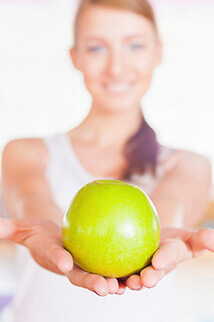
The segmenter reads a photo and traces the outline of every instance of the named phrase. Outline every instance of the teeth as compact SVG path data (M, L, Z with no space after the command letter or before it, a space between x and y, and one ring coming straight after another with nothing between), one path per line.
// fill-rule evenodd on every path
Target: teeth
M130 84L124 83L120 83L122 84L115 84L106 86L106 88L108 92L117 93L122 93L128 91L130 88Z

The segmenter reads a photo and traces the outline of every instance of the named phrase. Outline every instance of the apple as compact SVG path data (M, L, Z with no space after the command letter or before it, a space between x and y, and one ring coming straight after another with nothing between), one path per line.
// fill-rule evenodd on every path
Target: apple
M108 277L125 277L138 272L150 263L152 256L159 246L160 233L158 216L154 207L148 196L139 188L133 185L121 181L107 180L96 180L87 184L80 189L73 198L70 206L63 219L62 235L63 245L72 255L75 263L80 267L86 271Z

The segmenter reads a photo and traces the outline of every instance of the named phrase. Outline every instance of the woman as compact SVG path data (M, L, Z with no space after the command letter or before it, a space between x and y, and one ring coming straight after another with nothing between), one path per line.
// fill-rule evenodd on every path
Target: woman
M104 321L121 319L141 321L143 315L149 321L175 321L174 311L170 308L171 288L168 277L164 278L162 287L156 286L151 294L148 290L138 293L128 291L121 297L98 298L94 292L101 296L109 294L123 294L127 287L131 290L139 290L143 287L149 288L153 287L180 262L188 258L198 256L205 248L214 251L213 243L214 233L209 229L196 232L189 231L202 219L207 203L211 177L210 165L205 158L189 152L172 150L158 144L155 134L146 122L142 113L140 102L150 85L154 69L161 63L162 48L153 12L149 4L141 0L82 0L75 22L75 45L70 51L74 66L83 73L85 84L92 97L92 106L89 114L81 124L67 133L44 139L23 139L10 142L5 148L3 158L3 192L8 211L15 219L1 221L4 237L24 246L18 250L18 262L19 282L15 302L15 310L16 322L71 321L100 320ZM103 277L83 271L73 263L71 255L63 249L60 235L63 215L71 198L84 184L98 178L111 178L123 180L137 184L147 192L158 210L162 231L160 248L153 257L152 265L143 270L140 274L131 276L125 280ZM64 278L59 275L66 275L71 284ZM173 228L179 225L184 229Z

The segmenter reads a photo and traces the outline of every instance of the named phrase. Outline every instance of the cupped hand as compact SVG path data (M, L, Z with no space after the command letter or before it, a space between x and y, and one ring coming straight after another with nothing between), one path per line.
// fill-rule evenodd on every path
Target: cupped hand
M61 233L61 228L51 221L43 219L6 219L0 218L0 239L6 239L18 244L20 244L28 248L33 258L41 267L58 274L67 276L67 277L71 283L77 286L82 287L94 292L98 295L103 296L110 294L116 294L121 295L125 292L126 286L123 282L118 280L115 278L107 278L94 274L88 273L73 263L73 260L71 254L63 248Z
M160 247L153 256L152 260L151 265L145 268L141 271L139 275L136 274L131 276L126 279L126 286L133 290L138 290L144 287L150 288L156 286L159 281L168 273L174 269L178 264L186 260L191 258L200 257L206 249L214 253L214 229L208 228L199 230L198 232L194 232L181 229L171 228L162 230L161 237Z

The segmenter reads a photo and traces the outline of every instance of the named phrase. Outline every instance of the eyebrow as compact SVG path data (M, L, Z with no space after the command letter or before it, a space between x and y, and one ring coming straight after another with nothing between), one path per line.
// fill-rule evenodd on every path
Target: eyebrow
M148 37L144 34L134 34L129 36L128 36L123 39L128 40L129 40L137 38L144 38L144 39ZM86 41L94 40L101 41L106 40L101 37L94 35L94 36L92 35L85 38Z

